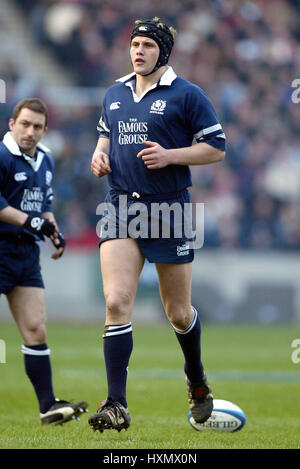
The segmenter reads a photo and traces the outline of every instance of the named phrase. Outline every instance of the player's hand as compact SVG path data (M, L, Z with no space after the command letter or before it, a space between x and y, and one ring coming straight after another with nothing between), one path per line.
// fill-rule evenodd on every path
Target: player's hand
M169 164L169 157L168 150L164 148L156 142L148 141L142 141L143 145L147 146L148 148L141 150L137 155L138 158L142 158L144 162L148 169L159 169L165 167Z
M56 259L60 258L63 254L66 244L65 238L61 232L59 232L56 237L52 236L50 238L52 242L56 249L56 251L52 254L51 258L56 260Z
M99 178L111 172L110 164L108 155L106 153L99 151L96 150L93 155L91 163L91 170L94 175Z
M43 217L35 216L29 216L29 214L23 226L29 231L34 234L39 236L43 241L44 239L44 235L48 237L54 236L58 234L58 232L55 224L51 222L47 219Z

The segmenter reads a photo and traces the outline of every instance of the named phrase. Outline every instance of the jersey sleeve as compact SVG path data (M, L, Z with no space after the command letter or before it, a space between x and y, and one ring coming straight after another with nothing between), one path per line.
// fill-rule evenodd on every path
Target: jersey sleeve
M204 142L223 151L226 149L226 138L221 125L219 121L215 110L210 100L204 92L199 87L194 87L192 92L189 94L187 102L187 120L188 124L191 128L191 131L194 139L197 143Z
M7 207L8 205L9 207L9 205L6 199L2 196L1 191L0 192L0 210L1 210Z
M49 186L46 192L45 200L43 210L43 212L52 212L52 202L54 198L54 193L52 185L52 178L54 173L54 161L51 157L51 172L49 171L47 171L48 175L51 179L51 180L49 180L48 186Z
M103 102L101 116L97 126L98 134L99 132L99 137L103 137L108 138L110 137L110 131L108 119L106 109L106 97L105 95Z
M1 157L0 162L0 210L4 209L6 207L10 205L2 194L3 186L4 188L5 175L6 173L5 168L2 162L3 160Z
M53 190L52 187L49 187L46 193L46 199L43 212L52 212L52 203L54 196Z

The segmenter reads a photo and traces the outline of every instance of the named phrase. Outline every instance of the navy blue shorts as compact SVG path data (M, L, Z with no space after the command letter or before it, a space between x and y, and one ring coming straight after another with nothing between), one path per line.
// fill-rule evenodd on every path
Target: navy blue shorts
M0 293L7 294L16 286L27 286L44 288L39 258L40 252L38 244L33 241L16 238L6 239L2 239L0 234Z
M136 239L138 245L145 258L151 263L178 264L192 262L194 258L194 249L190 247L189 242L190 238L186 235L185 220L187 226L189 217L184 210L185 206L191 204L189 190L185 189L179 192L167 195L147 196L122 193L114 190L110 190L97 214L102 216L97 226L97 232L100 239L99 244L110 239L131 238ZM123 197L122 202L119 196Z

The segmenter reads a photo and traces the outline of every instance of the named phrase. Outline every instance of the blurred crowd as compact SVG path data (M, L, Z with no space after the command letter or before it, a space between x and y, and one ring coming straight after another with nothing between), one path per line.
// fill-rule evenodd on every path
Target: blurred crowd
M192 167L193 185L191 190L193 201L205 203L205 247L256 249L277 249L294 250L300 248L300 131L300 105L292 99L294 89L291 82L300 77L300 3L296 0L261 0L245 1L223 0L175 0L87 1L15 0L27 20L33 40L48 54L70 72L76 86L104 88L113 84L115 79L131 71L128 52L130 34L135 19L158 16L177 29L176 43L169 61L176 73L199 85L211 98L227 138L227 156L222 164ZM90 173L90 160L97 138L96 127L101 110L100 106L74 105L68 108L50 103L50 127L48 141L53 143L56 163L55 189L57 218L62 229L74 244L95 246L96 205L101 202L107 189L106 181L97 179ZM0 127L1 135L5 132L12 105L20 96L20 85L25 80L19 62L12 57L6 57L0 64L0 76L8 85L8 105L1 105ZM43 98L38 83L34 92Z

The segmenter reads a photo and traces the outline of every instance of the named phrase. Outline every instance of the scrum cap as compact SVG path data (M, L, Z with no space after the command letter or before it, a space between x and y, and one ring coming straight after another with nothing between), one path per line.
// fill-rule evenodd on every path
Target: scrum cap
M154 68L150 73L154 72L160 67L166 65L169 59L174 43L174 39L172 31L169 27L161 22L159 18L152 18L154 19L136 21L136 24L132 32L131 37L131 42L135 36L139 36L148 37L154 40L158 44L160 51L159 57L157 62Z

